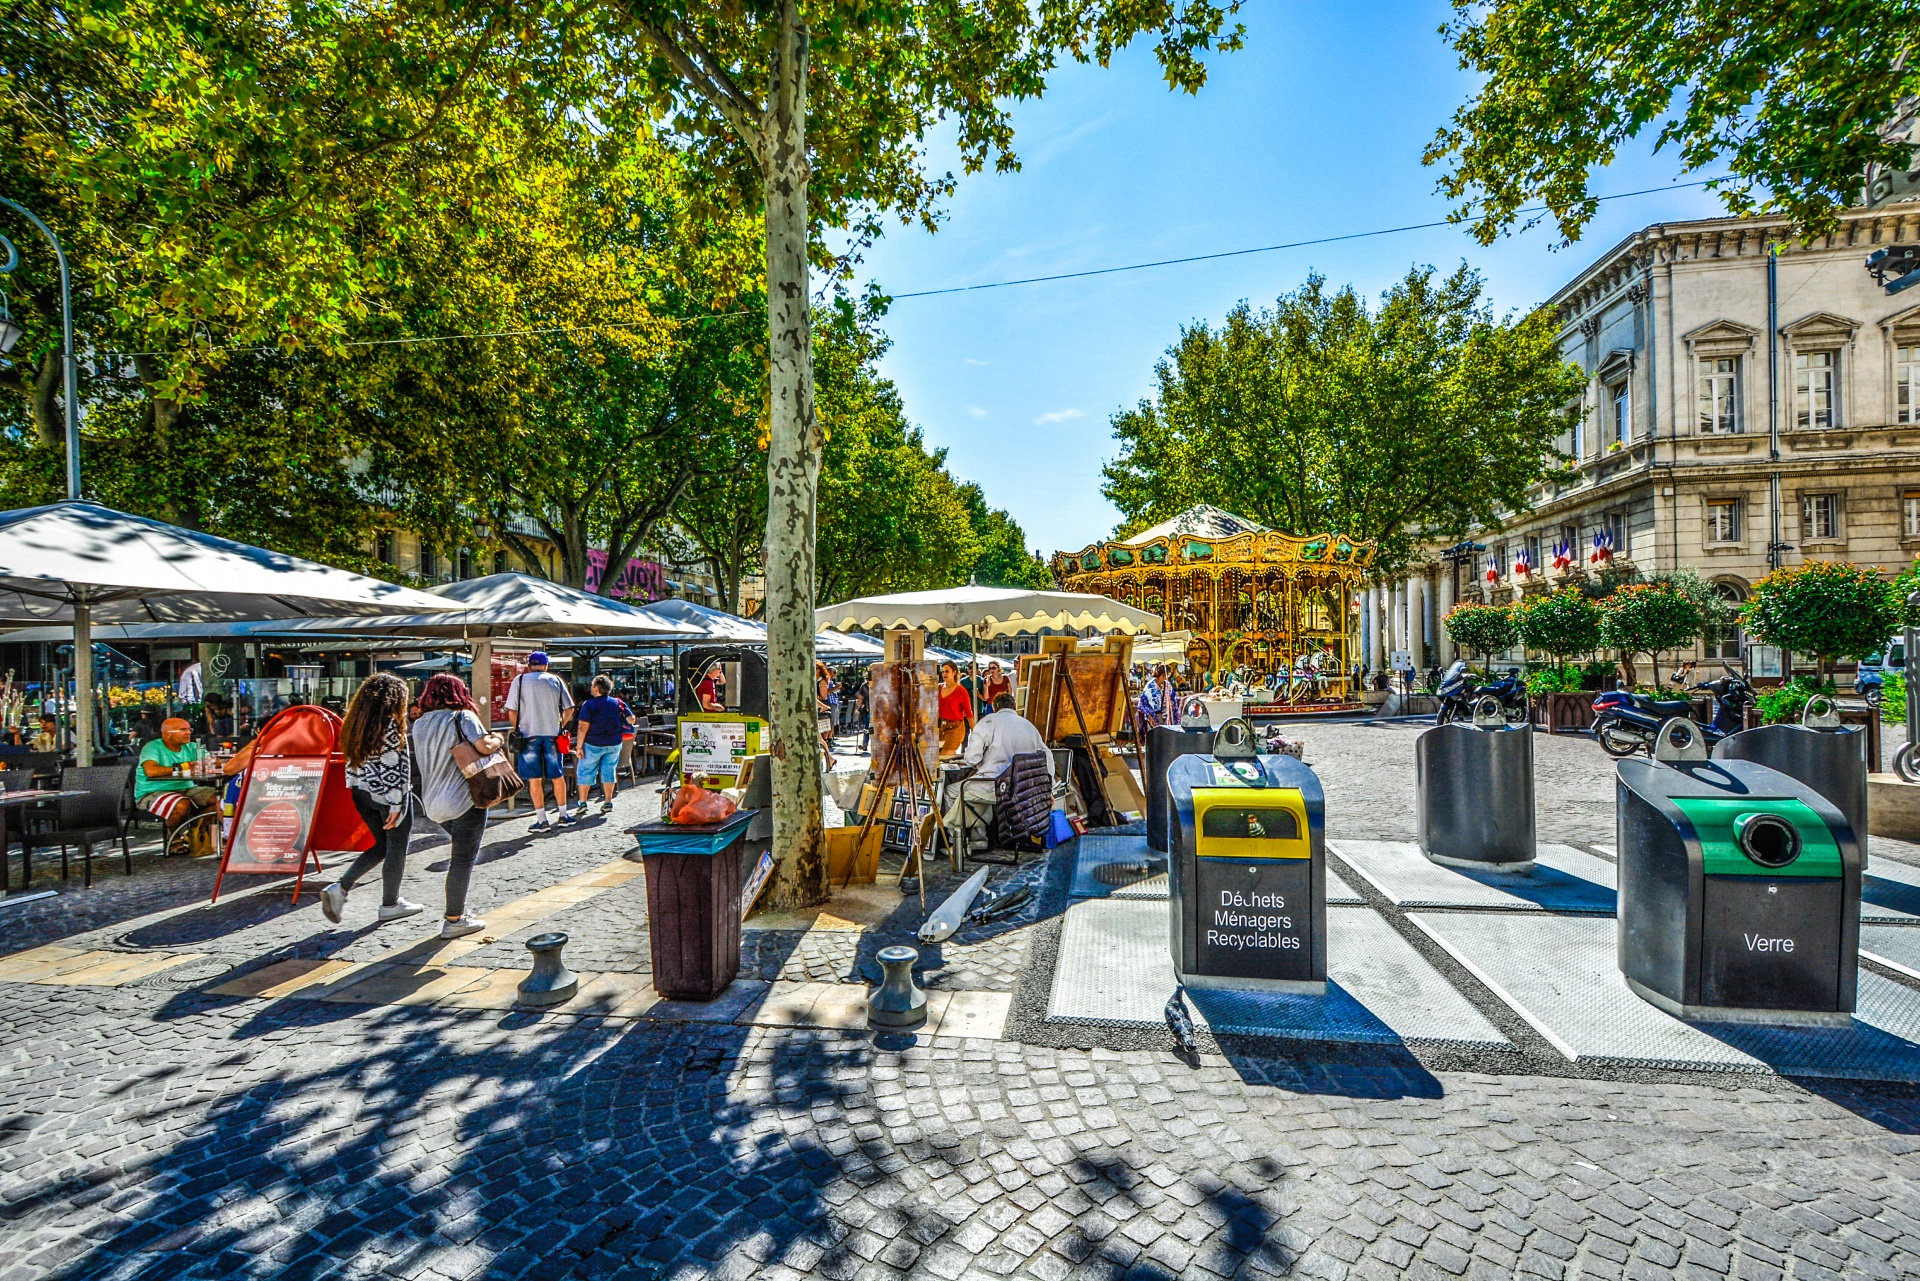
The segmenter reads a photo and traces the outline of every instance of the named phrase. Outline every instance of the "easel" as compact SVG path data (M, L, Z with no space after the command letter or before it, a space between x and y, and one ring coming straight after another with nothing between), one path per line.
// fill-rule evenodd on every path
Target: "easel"
M877 780L873 810L866 816L855 849L864 848L870 830L879 813L879 797L887 796L896 779L907 788L907 808L911 826L908 850L896 882L903 882L910 864L917 872L922 913L926 910L923 833L924 821L917 811L919 790L924 786L930 813L937 823L940 817L935 811L936 791L920 756L918 738L918 689L911 661L887 663L887 678L894 682L894 692L904 710L900 732L895 735ZM850 884L852 873L851 864L847 878Z

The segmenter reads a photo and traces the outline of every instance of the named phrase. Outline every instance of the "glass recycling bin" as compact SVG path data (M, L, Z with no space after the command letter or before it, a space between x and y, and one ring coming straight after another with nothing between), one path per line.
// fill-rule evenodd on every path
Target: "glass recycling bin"
M1785 774L1815 790L1840 809L1863 842L1869 830L1867 822L1869 786L1865 728L1843 728L1830 699L1811 700L1801 723L1765 725L1730 735L1712 746L1713 759L1750 761ZM1862 847L1862 869L1867 867L1867 851ZM1815 703L1826 704L1825 712L1816 709Z
M1486 699L1491 711L1476 706L1472 723L1451 722L1425 731L1415 741L1418 844L1428 860L1444 865L1515 872L1530 871L1536 856L1536 792L1534 766L1534 736L1531 724L1509 725L1496 699Z
M1618 963L1631 988L1645 1000L1678 1017L1708 1021L1845 1024L1855 1006L1859 936L1862 840L1839 808L1811 788L1778 771L1742 759L1708 760L1697 731L1685 731L1695 744L1691 754L1675 755L1667 749L1668 723L1654 761L1624 760L1617 768Z
M1171 955L1183 983L1196 988L1258 989L1320 994L1326 989L1327 941L1323 791L1314 771L1292 756L1254 754L1244 721L1221 726L1214 754L1180 756L1167 767L1167 780L1172 808L1170 864Z

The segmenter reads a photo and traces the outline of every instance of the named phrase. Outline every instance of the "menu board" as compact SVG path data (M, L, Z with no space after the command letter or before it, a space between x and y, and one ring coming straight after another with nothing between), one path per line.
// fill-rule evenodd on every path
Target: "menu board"
M325 757L290 757L261 759L255 763L224 870L232 872L294 872L300 869L329 763Z

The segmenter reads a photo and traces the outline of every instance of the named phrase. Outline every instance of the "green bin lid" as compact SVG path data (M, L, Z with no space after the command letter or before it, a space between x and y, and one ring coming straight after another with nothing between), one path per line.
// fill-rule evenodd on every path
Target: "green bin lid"
M1693 827L1703 851L1704 872L1708 875L1820 878L1838 878L1844 873L1840 850L1828 826L1812 808L1797 798L1720 798L1674 797L1671 802L1680 808ZM1783 867L1767 867L1747 857L1737 838L1736 830L1745 816L1766 814L1783 820L1800 834L1801 852L1794 861Z

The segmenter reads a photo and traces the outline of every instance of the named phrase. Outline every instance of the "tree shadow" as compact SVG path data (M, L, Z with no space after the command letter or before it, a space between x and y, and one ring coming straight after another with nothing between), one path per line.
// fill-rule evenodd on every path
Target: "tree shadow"
M871 1185L899 1166L897 1152L881 1137L826 1144L811 1131L780 1124L794 1105L853 1111L868 1104L866 1074L848 1072L819 1037L803 1036L749 1061L756 1033L724 1024L612 1023L518 1012L504 1016L392 1008L362 1019L351 1040L328 1028L339 1008L289 1000L249 1021L250 1030L308 1043L286 1066L218 1098L163 1151L143 1157L137 1181L152 1194L137 1217L99 1213L99 1227L46 1275L62 1278L232 1276L268 1270L285 1279L368 1271L518 1274L538 1264L543 1276L593 1276L696 1259L710 1262L739 1247L760 1263L786 1258L805 1268L842 1252L849 1230L833 1221L821 1188L840 1179ZM98 1200L127 1174L118 1163L94 1163L81 1173L18 1185L0 1217L17 1225Z
M1185 1181L1198 1195L1197 1204L1189 1194L1179 1197L1212 1232L1196 1243L1170 1232L1146 1246L1124 1231L1124 1225L1159 1208L1168 1198L1166 1174L1152 1166L1140 1170L1122 1153L1109 1150L1077 1159L1067 1172L1079 1190L1099 1208L1077 1218L1053 1247L1071 1263L1134 1281L1171 1281L1203 1272L1220 1276L1289 1273L1300 1256L1281 1239L1280 1188L1287 1175L1281 1164L1266 1157L1247 1163L1248 1174L1268 1184L1251 1192L1215 1175L1200 1171Z

